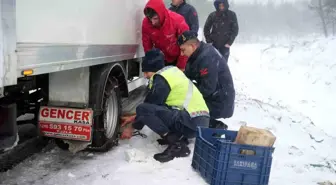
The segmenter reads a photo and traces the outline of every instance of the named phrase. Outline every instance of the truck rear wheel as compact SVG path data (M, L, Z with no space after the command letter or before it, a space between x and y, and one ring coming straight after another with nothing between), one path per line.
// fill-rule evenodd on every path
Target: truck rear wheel
M96 88L92 91L96 94L89 94L95 97L95 107L96 113L94 117L94 126L93 139L91 149L104 152L107 151L114 146L118 144L118 136L120 127L121 105L121 95L119 86L118 81L115 77L112 69L108 75L100 74L100 80L92 85L90 88Z
M112 138L112 140L116 139L119 129L120 124L119 120L121 115L121 100L120 93L117 80L113 80L109 79L104 92L104 111L103 116L104 130L106 139L111 140Z
M99 141L95 142L103 144L99 149L101 151L106 151L118 144L118 134L120 127L121 105L121 100L120 93L117 81L109 78L106 83L104 91L104 94L102 95L103 107L102 113L99 117L100 123L104 124L100 124L100 128L103 132L103 135L99 137L93 137Z

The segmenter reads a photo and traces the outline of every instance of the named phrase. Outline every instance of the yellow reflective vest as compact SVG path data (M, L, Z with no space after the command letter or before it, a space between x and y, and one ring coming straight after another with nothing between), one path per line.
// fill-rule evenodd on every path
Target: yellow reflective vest
M155 73L155 75L160 75L165 78L169 85L171 90L167 98L165 103L169 106L181 110L185 109L189 113L191 117L204 116L209 116L209 110L202 95L194 84L185 75L181 70L174 66L168 66ZM154 74L149 81L149 88L152 88Z

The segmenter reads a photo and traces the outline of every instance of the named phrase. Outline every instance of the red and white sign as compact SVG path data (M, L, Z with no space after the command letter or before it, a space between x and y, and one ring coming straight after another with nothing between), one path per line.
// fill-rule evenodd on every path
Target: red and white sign
M40 108L39 117L39 125L40 131L44 136L65 139L87 141L91 141L93 113L92 109L76 109L68 108L50 107L46 107L44 106Z

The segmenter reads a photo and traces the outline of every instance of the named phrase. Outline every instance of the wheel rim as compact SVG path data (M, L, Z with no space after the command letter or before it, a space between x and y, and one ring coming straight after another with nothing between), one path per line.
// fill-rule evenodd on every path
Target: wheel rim
M105 136L109 139L111 139L113 136L115 132L116 126L117 128L118 116L118 103L115 91L111 91L110 90L109 95L106 96L105 107L105 113L104 120Z

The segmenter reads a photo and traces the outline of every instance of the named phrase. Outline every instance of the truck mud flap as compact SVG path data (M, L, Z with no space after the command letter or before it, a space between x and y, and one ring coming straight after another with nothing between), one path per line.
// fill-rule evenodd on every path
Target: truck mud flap
M3 172L8 170L12 168L17 164L36 153L40 152L42 149L46 147L49 142L49 139L41 137L34 137L20 144L11 150L0 154L0 172Z

